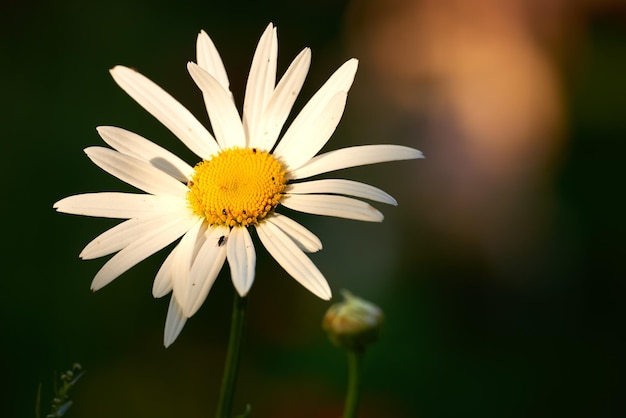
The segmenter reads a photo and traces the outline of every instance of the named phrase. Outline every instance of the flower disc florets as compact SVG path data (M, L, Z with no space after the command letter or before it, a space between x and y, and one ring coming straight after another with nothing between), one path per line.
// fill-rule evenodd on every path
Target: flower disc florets
M278 205L285 187L285 171L281 163L269 153L252 148L231 148L221 152L210 160L206 160L199 163L194 167L194 174L188 184L189 190L187 198L193 211L197 214L206 218L210 225L225 225L230 227L257 224L264 218Z

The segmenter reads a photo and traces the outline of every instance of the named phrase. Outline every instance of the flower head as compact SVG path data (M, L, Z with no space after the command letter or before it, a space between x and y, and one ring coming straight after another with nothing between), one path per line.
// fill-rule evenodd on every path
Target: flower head
M305 253L322 249L321 241L305 227L276 210L281 206L306 213L369 221L383 221L382 213L358 198L396 205L396 201L385 192L367 184L341 179L303 180L317 175L345 168L388 161L421 158L422 154L415 149L393 145L372 145L351 147L316 155L332 135L343 113L347 96L357 69L357 59L351 59L339 68L306 104L278 141L279 136L307 74L310 62L310 51L307 47L296 57L280 80L276 84L277 42L276 29L271 23L262 35L254 55L246 88L242 118L235 106L224 65L211 39L202 31L197 38L197 63L187 63L188 71L203 94L213 135L182 105L157 85L133 69L117 65L111 72L115 82L135 100L179 138L199 159L193 166L147 139L123 129L109 126L97 127L98 133L110 147L89 147L84 152L101 169L146 193L92 193L70 196L55 203L54 207L61 212L89 216L127 219L97 237L86 246L79 257L89 259L114 254L95 275L91 288L98 290L147 257L181 238L163 263L154 280L153 295L159 297L172 293L166 321L164 341L166 347L175 340L186 322L201 306L224 263L228 262L233 284L239 294L245 297L254 281L256 254L250 231L254 227L263 246L292 277L319 298L330 299L331 291L324 277Z
M332 305L327 311L322 322L322 327L327 333L332 342L338 346L349 349L363 350L365 346L376 341L384 319L384 315L381 309L373 303L353 295L348 290L342 290L344 301Z

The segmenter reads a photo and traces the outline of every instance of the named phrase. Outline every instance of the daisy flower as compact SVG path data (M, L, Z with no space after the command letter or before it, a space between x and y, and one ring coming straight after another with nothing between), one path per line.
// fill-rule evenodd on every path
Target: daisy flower
M331 291L323 275L305 253L318 251L323 247L317 236L295 221L276 210L281 206L300 212L375 222L382 222L383 214L361 199L396 205L396 201L388 194L370 185L343 179L304 180L317 175L350 167L396 160L421 158L422 154L415 149L394 145L370 145L350 147L316 155L332 135L344 111L348 91L353 83L358 63L354 58L343 64L311 98L277 141L309 69L311 53L307 47L295 58L280 80L276 84L277 44L276 28L270 23L260 39L252 61L241 118L233 99L224 65L211 39L203 30L197 38L197 63L189 62L186 68L203 95L213 133L209 132L187 109L152 81L131 68L116 66L109 72L119 86L182 141L200 160L193 166L156 144L136 134L118 127L102 126L96 130L109 147L90 147L84 150L88 157L103 170L146 193L101 192L70 196L55 203L54 208L61 212L78 215L126 219L90 242L79 255L84 260L114 254L97 273L90 288L95 291L103 287L132 267L180 238L157 272L153 286L153 296L160 297L172 293L165 324L164 343L167 347L177 338L185 323L202 305L223 265L227 260L234 288L243 297L248 293L255 278L256 253L251 233L253 229L264 247L286 272L313 294L325 300L331 299Z

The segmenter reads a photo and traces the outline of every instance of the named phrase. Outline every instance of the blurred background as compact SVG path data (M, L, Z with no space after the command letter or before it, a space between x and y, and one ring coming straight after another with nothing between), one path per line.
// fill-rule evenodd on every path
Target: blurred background
M279 76L303 47L312 47L312 67L295 109L299 109L335 69L354 55L361 63L341 125L324 150L371 143L403 144L423 150L427 159L350 169L334 174L379 186L397 198L399 207L380 207L386 218L382 225L310 216L296 216L323 240L324 250L312 256L337 296L343 287L383 307L387 320L380 341L366 354L361 417L625 417L626 368L624 334L626 314L624 155L626 151L626 4L617 0L398 0L213 2L209 1L96 1L20 2L9 0L0 4L3 162L1 166L3 224L0 333L2 417L34 417L37 386L42 383L43 415L48 411L54 376L78 361L88 371L71 394L75 402L68 417L212 417L222 372L233 291L225 268L202 309L188 323L178 340L166 351L161 341L168 300L151 298L152 281L166 252L152 256L94 295L88 286L104 260L80 261L78 255L84 245L116 221L56 214L51 205L61 198L81 192L132 190L91 163L81 149L102 144L94 127L113 124L134 131L177 153L193 165L196 161L177 139L115 85L107 71L116 64L132 66L151 78L207 123L201 96L185 70L186 61L195 60L195 37L202 28L212 37L223 58L239 107L255 44L270 20L279 28ZM343 352L329 344L319 325L328 304L307 293L260 249L256 282L250 295L250 310L235 411L251 402L254 417L340 417L347 371Z

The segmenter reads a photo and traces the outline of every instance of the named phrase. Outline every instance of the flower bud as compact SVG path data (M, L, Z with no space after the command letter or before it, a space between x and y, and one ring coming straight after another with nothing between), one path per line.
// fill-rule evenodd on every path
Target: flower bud
M346 290L342 290L342 294L345 300L342 302L334 304L330 307L323 318L322 327L328 334L329 338L335 345L352 350L363 350L365 346L376 341L384 316L382 310L377 306L370 302L353 295Z

